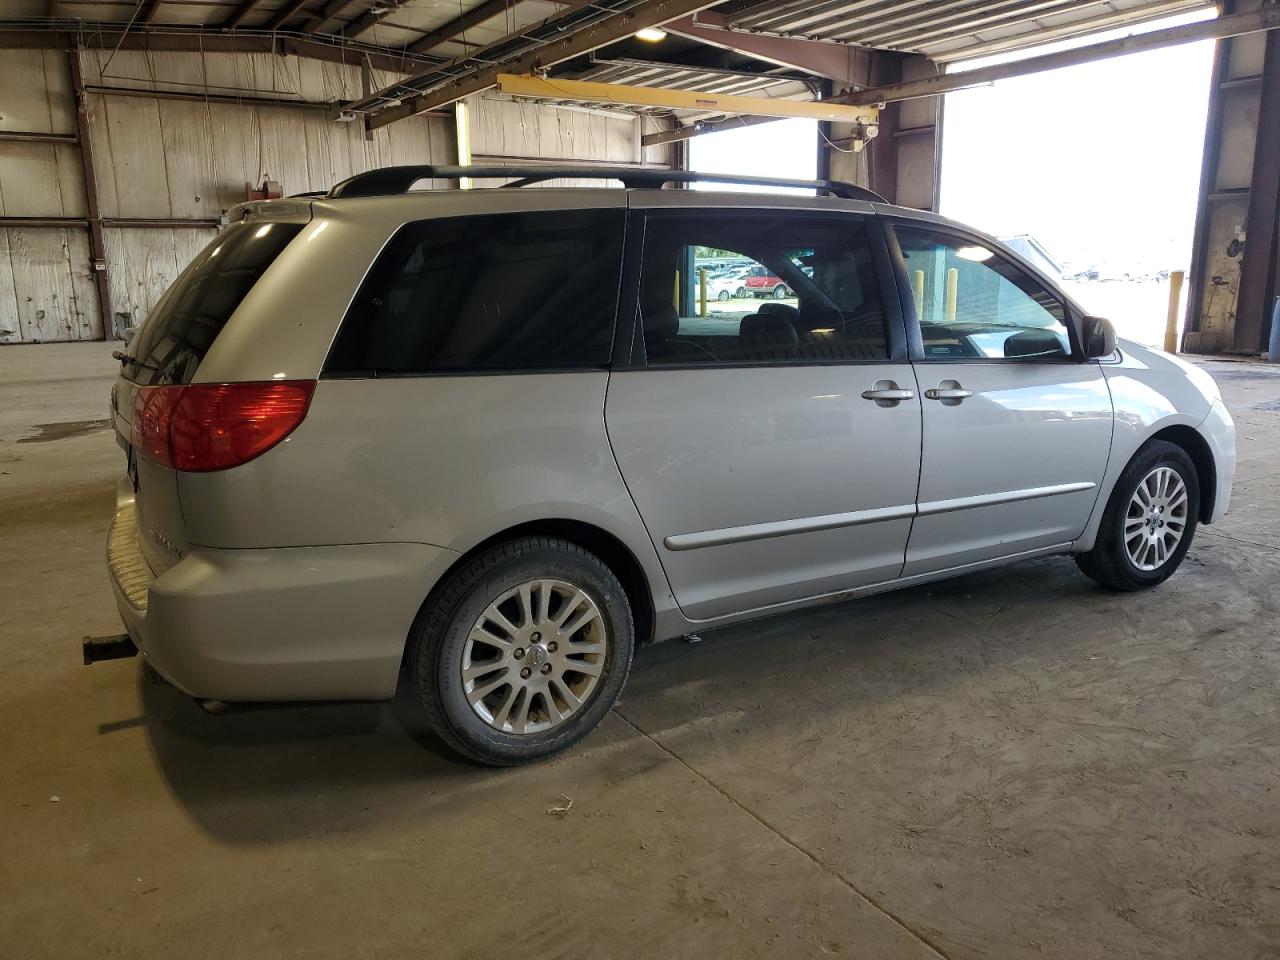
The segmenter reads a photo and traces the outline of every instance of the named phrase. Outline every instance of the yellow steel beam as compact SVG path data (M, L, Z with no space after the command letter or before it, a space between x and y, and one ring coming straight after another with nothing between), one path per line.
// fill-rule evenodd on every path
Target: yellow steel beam
M508 95L546 99L570 100L626 106L660 107L681 110L770 117L799 117L848 123L877 122L879 109L874 105L853 106L831 103L712 93L554 78L550 79L524 75L498 74L497 90Z

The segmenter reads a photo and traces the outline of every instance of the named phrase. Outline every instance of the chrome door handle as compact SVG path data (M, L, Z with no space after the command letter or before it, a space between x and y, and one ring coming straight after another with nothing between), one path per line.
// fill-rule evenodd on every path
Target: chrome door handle
M938 387L925 390L924 396L929 399L939 401L946 405L957 405L965 399L973 396L973 391L965 390L956 380L943 380Z
M861 396L865 399L874 401L878 406L887 407L896 406L900 401L913 399L916 394L912 390L899 388L895 382L890 380L880 380L875 383L871 389L862 392Z

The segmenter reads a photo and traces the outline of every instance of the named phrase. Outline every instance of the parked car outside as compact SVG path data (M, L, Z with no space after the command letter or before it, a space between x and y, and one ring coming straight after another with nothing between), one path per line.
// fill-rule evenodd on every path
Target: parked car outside
M1088 316L1049 278L983 233L844 184L813 184L835 196L767 195L634 188L704 174L536 167L504 174L529 178L617 176L633 189L491 189L403 192L415 179L459 174L427 168L373 171L339 185L327 197L246 203L165 294L124 353L110 408L125 463L106 551L118 608L132 642L159 675L202 702L387 699L403 684L446 744L481 763L509 764L549 757L599 725L623 688L637 643L1054 554L1071 554L1087 576L1116 591L1156 587L1179 568L1198 526L1227 511L1234 468L1234 428L1210 376L1176 357L1116 339L1108 322ZM697 248L729 251L758 263L795 303L766 302L734 323L701 320L686 268Z
M724 275L708 279L707 284L708 297L723 301L737 298L740 299L748 296L744 272L740 271L734 271Z
M782 279L763 268L753 268L745 280L745 286L747 294L758 298L765 297L776 299L784 299L792 293Z

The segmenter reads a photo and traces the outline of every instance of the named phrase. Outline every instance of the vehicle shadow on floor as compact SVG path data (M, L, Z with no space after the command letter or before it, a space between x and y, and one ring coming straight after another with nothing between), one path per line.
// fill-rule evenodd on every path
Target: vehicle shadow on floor
M173 687L148 683L139 676L139 692L152 752L173 796L208 833L229 843L270 843L333 831L354 832L395 818L447 816L447 804L472 791L540 786L553 797L575 785L605 777L615 783L641 774L671 759L628 724L612 716L583 745L560 758L530 767L492 771L456 758L431 735L404 687L391 703L260 707L212 717ZM674 641L641 649L620 709L625 717L662 717L673 688L696 689L699 696L734 696L762 676L818 689L811 706L815 718L825 710L826 695L883 698L927 686L945 689L959 665L967 670L998 665L1001 658L1029 655L1025 645L1060 644L1064 620L1081 607L1113 607L1118 601L1084 579L1069 560L1055 558L714 631L699 646ZM806 700L798 698L788 716L803 720ZM839 664L815 677L808 669L811 663ZM879 680L848 689L851 676ZM778 714L764 712L765 725Z

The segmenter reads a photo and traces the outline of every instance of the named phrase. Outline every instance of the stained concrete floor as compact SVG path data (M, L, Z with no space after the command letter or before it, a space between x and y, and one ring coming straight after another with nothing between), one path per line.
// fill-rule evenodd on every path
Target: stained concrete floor
M700 646L673 643L642 650L622 704L582 748L542 766L494 773L440 753L402 704L286 708L212 718L171 689L142 683L136 661L79 666L79 638L119 630L103 567L103 542L122 459L102 421L113 364L105 344L0 348L0 957L26 958L753 957L1280 957L1280 648L1276 634L1280 523L1280 368L1240 363L1206 363L1222 385L1240 430L1240 472L1231 516L1199 534L1183 569L1158 591L1125 596L1099 591L1066 559L1051 559L710 634Z

